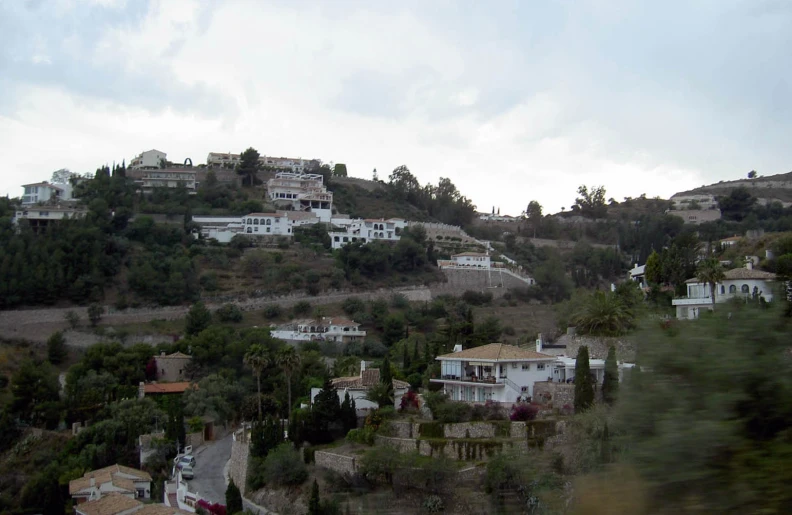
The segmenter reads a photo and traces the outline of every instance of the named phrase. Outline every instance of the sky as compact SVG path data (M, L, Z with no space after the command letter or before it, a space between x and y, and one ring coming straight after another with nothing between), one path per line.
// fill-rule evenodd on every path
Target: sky
M546 1L407 0L400 2L271 0L0 0L0 153L5 164L0 172L0 195L21 196L21 184L45 180L59 168L83 174L154 148L166 152L170 161L204 163L208 152L239 152L251 146L264 155L310 158L347 165L350 176L371 179L374 168L383 180L399 165L407 165L422 184L448 177L481 211L517 215L534 199L550 213L573 205L578 185L605 186L608 198L668 196L704 184L744 177L752 169L765 176L792 170L792 60L792 2L781 0L719 0L649 2L610 0Z

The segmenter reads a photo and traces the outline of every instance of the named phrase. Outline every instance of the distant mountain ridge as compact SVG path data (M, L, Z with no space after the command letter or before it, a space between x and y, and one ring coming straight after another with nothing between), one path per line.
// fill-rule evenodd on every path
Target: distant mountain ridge
M792 205L792 172L779 174L751 179L748 178L730 181L724 181L686 191L675 193L671 198L695 195L704 195L708 194L716 196L728 195L731 191L740 187L746 187L753 196L757 198L760 204L768 204L776 201L780 202L786 207Z

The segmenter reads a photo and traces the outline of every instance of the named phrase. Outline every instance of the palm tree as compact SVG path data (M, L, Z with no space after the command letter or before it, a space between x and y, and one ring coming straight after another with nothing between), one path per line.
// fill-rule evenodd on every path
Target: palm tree
M252 369L257 379L258 403L258 416L259 420L262 420L262 412L261 393L260 378L263 371L270 363L270 359L265 348L259 344L252 344L244 355L243 360L246 365Z
M708 284L710 287L712 308L713 312L715 309L716 287L717 283L721 282L725 277L723 268L719 261L715 258L709 258L700 262L697 267L696 276L699 281Z
M290 415L292 407L292 398L291 381L293 373L298 370L301 364L301 357L297 351L293 347L289 346L280 351L277 357L277 362L287 379L288 401L288 411Z

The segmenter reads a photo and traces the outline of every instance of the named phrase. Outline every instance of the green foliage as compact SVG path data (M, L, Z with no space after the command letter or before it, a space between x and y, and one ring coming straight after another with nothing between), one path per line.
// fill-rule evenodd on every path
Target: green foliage
M270 417L268 417L262 421L254 421L251 433L251 455L258 458L264 458L284 441L284 428L280 420Z
M475 207L467 197L462 196L450 179L441 177L436 187L430 184L421 187L416 177L412 175L407 166L402 165L393 170L389 178L387 189L392 198L409 204L423 210L441 222L453 225L466 226L472 222L476 214Z
M347 177L348 174L346 164L336 163L333 170L333 175L336 177Z
M295 316L304 316L310 314L312 307L310 302L303 300L298 302L293 306L292 311Z
M379 481L383 481L387 484L392 484L393 476L396 471L403 463L403 455L396 449L388 445L376 446L369 450L362 456L360 470L368 479L375 482Z
M730 191L729 195L718 197L718 202L723 218L727 220L742 221L747 217L758 200L751 195L750 191L745 186L741 186Z
M551 259L536 268L534 278L542 296L552 302L558 302L568 298L572 290L572 284L570 280L567 276L560 260Z
M238 323L243 320L243 316L242 312L239 307L234 304L229 304L224 305L215 312L215 314L220 322L225 322Z
M355 400L349 396L349 392L345 392L345 396L340 408L340 415L345 433L357 427L357 414Z
M461 297L464 302L473 306L482 306L486 305L491 304L493 297L492 292L483 292L468 290L466 290Z
M321 504L319 494L319 489L318 484L316 480L314 480L312 485L311 494L308 504L308 515L321 515Z
M660 284L663 282L662 261L660 255L655 251L652 252L647 259L645 266L645 275L646 279L649 284Z
M604 218L607 213L607 207L605 203L606 189L602 186L596 187L592 187L590 192L587 186L583 185L578 187L577 192L580 196L576 199L573 207L573 211L578 210L582 216L595 219L598 218Z
M67 322L72 330L78 329L80 322L80 318L78 314L74 311L71 310L66 313L64 317Z
M236 173L242 176L242 185L253 186L257 183L257 172L262 168L259 160L260 154L254 148L250 147L240 154L240 162L237 164Z
M170 441L178 442L180 446L186 445L186 436L183 401L180 396L169 396L164 402L166 407L167 419L165 429L165 438Z
M94 303L90 305L87 309L87 313L91 326L94 327L98 324L105 312L105 310L103 306Z
M308 475L306 467L298 451L289 443L282 443L268 454L263 463L262 476L265 484L269 486L294 486L302 484L307 478Z
M49 362L55 365L62 363L68 357L68 350L66 346L66 342L62 332L59 331L52 334L48 339L46 344L47 346L47 356Z
M580 346L576 359L574 385L575 393L574 404L575 412L580 413L590 408L594 402L594 383L591 376L588 347L586 346Z
M232 479L231 479L225 493L225 498L226 512L229 514L235 514L243 511L244 507L243 505L241 492Z
M315 224L298 226L293 229L294 240L302 246L324 252L332 248L332 243L329 235L327 225L319 223Z
M387 316L384 322L382 341L386 346L391 347L397 342L405 337L405 323L403 315L396 313L398 314L392 314Z
M192 306L188 312L185 321L185 333L189 336L197 335L210 326L212 318L211 312L206 307L203 302L199 301Z
M615 402L618 394L619 385L618 366L615 346L611 345L609 349L605 363L604 378L602 388L603 401L607 404L612 406Z
M649 483L653 498L663 499L668 512L680 512L695 507L697 511L713 513L779 513L787 511L792 495L788 487L789 467L783 463L792 456L789 432L792 427L792 412L789 401L792 395L792 362L787 358L791 333L790 319L782 316L781 309L765 309L751 304L735 303L709 317L704 317L691 324L680 324L673 332L655 326L636 339L642 369L640 373L633 372L621 389L617 410L618 429L624 431L630 452L627 458Z
M700 262L696 270L696 278L700 281L709 285L711 298L712 307L713 311L715 307L716 289L716 285L725 278L725 273L723 268L719 261L715 258L709 258Z
M635 318L633 311L616 293L610 292L596 291L586 297L583 304L579 310L573 314L571 320L581 334L585 334L601 336L615 336L622 335L634 326Z
M347 315L352 316L357 313L365 311L365 303L360 298L356 297L347 297L342 304L342 309Z
M372 427L364 427L359 429L352 429L347 433L346 438L347 441L364 445L374 445L376 432Z
M283 311L280 305L276 304L272 304L265 307L263 311L264 317L268 319L273 319L278 318L282 315Z
M34 426L45 426L53 430L60 418L59 393L59 387L57 375L48 363L25 360L13 375L11 381L12 402L11 400L10 410L18 419Z
M190 389L183 394L185 416L194 417L210 417L218 424L227 424L240 419L239 409L245 394L245 390L241 384L219 375L213 374L201 379L198 383L198 388Z

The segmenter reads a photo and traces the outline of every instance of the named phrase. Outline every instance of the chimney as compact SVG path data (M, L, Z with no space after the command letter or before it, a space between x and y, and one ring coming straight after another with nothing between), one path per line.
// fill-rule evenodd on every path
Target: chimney
M463 350L461 344L455 344L453 350L454 353L459 352L460 352Z
M362 377L362 373L366 370L366 364L365 360L361 360L360 369L361 375Z
M753 268L753 261L750 259L749 258L746 262L746 267L748 270L752 270Z
M542 353L543 349L542 333L539 333L537 338L536 341L536 352L538 353Z

